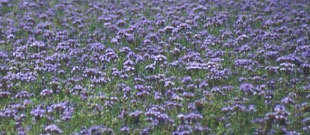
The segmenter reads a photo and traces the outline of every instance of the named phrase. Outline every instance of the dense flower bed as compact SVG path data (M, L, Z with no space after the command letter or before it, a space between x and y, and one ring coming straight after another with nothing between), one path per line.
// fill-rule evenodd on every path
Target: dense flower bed
M170 134L174 135L205 134L278 134L297 135L310 133L310 25L310 3L306 0L262 0L258 1L240 0L233 1L225 0L208 1L202 0L106 0L88 1L84 0L62 1L28 0L0 0L0 134L104 134Z

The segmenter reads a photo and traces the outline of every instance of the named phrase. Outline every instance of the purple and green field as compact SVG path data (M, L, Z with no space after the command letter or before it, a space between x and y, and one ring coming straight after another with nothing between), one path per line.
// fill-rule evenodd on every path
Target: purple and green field
M0 135L124 135L303 135L310 134L310 0L93 0L0 0Z

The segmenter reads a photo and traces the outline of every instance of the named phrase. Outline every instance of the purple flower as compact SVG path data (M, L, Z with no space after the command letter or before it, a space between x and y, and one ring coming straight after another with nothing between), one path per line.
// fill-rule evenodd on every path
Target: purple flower
M286 97L282 99L281 102L282 104L286 105L291 104L295 104L295 101L290 97Z
M103 51L105 49L105 45L104 45L101 43L97 43L99 42L95 43L88 44L89 48L94 51Z
M15 95L15 98L29 98L33 96L34 96L34 94L29 92L25 90L23 90L19 92Z
M251 112L256 112L257 110L255 105L251 104L248 106L248 111Z
M44 129L45 132L54 133L58 134L62 134L63 132L57 125L53 124L46 126Z
M10 108L20 110L24 110L26 107L26 105L17 103L18 104L11 104L7 106Z
M18 110L10 108L6 108L2 110L0 110L0 116L3 117L8 117L13 118L17 115L18 111Z
M199 124L195 124L194 128L194 132L197 134L202 133L208 133L212 130L208 127L204 127Z
M140 135L149 135L151 131L151 128L149 127L147 127L145 128L140 131Z
M129 133L130 129L131 128L125 126L123 127L119 130L123 133Z
M166 61L167 60L166 56L162 55L157 55L153 58L155 59L155 63L162 63Z
M172 26L166 26L164 29L165 32L168 33L172 33L172 30L175 28Z
M123 63L124 67L127 66L134 66L135 64L132 60L128 59Z
M133 52L132 51L129 47L123 47L119 49L120 54L121 53L128 54L129 52Z
M0 91L0 98L3 98L8 97L12 94L8 91Z
M240 89L243 93L251 95L255 94L254 88L255 89L254 85L250 83L244 83L240 85Z
M202 81L201 83L200 81L199 88L207 88L209 86L207 81Z
M44 97L49 96L51 96L53 94L53 90L49 89L43 89L40 93L40 95Z
M128 116L132 118L130 119L132 119L134 124L139 124L140 120L140 116L141 116L143 112L138 110L130 113L129 114Z
M187 76L183 77L183 78L181 82L184 84L190 84L188 83L192 82L192 78L190 76Z
M45 114L46 111L44 111L46 110L41 107L37 107L36 109L31 110L31 115L36 118L42 118Z
M236 60L235 61L235 65L238 66L252 66L256 64L256 61L254 61L250 59L238 59Z

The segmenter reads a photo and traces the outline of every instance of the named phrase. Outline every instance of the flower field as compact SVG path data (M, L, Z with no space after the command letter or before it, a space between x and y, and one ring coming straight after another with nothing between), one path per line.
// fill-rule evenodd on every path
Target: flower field
M0 135L50 135L64 134L73 135L196 135L246 135L250 134L261 135L301 135L310 134L310 2L306 0L154 0L65 0L0 0Z

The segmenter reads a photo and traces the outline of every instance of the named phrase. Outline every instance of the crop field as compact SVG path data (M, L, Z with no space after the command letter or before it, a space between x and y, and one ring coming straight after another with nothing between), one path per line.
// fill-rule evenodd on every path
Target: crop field
M93 0L0 0L0 135L133 135L303 135L310 134L310 0Z

